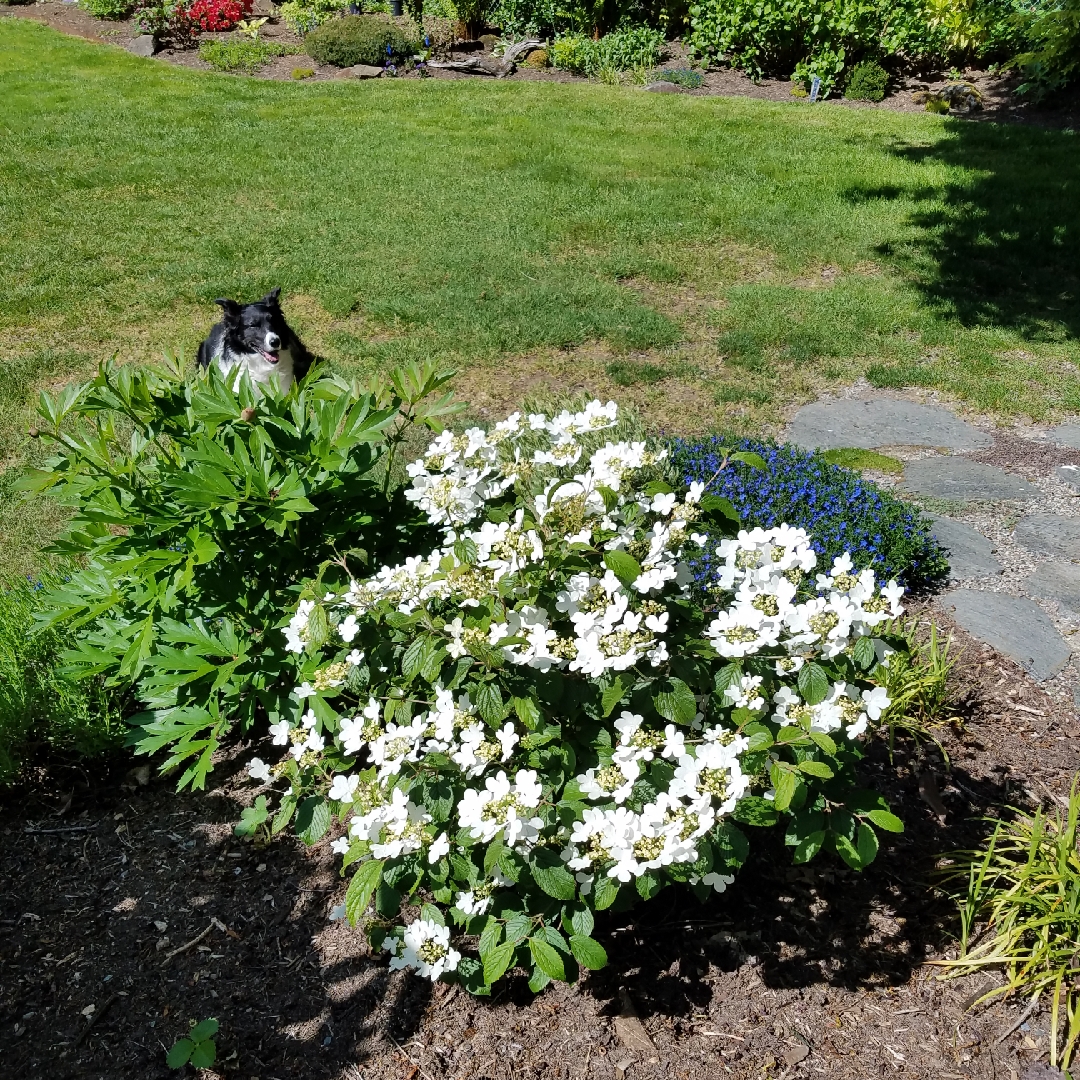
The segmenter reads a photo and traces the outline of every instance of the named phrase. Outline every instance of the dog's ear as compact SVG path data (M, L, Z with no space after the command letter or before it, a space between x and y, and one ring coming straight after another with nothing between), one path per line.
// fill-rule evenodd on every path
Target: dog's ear
M222 308L224 315L224 320L228 323L234 323L239 321L241 310L240 304L230 299L219 298L214 302Z
M268 306L278 306L281 289L280 287L275 287L263 298L262 303Z

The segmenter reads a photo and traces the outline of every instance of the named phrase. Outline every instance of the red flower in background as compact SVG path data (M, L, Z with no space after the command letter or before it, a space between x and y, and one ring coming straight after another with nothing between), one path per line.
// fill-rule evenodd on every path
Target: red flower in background
M189 17L205 32L225 32L233 29L239 21L251 13L253 0L194 0L189 9Z

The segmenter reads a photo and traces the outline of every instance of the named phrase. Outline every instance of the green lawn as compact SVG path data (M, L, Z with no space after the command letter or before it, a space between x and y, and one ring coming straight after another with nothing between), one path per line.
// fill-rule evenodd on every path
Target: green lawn
M983 408L1038 417L1079 409L1077 136L1067 133L834 106L666 96L607 86L426 80L292 85L201 74L65 37L19 18L0 19L0 455L0 565L19 565L50 526L33 514L14 514L4 493L28 449L24 437L29 396L39 384L54 385L113 352L138 360L178 344L191 352L215 313L214 297L252 298L280 284L291 319L317 349L339 366L370 372L398 359L437 353L460 369L459 387L477 412L501 409L532 390L582 385L636 402L667 430L713 426L768 427L791 402L866 373L878 385L931 385Z

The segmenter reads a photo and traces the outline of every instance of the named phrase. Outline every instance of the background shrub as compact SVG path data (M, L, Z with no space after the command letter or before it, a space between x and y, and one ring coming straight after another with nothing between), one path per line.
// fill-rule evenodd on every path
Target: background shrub
M873 61L864 61L852 67L843 96L849 99L877 102L883 101L888 85L889 75L881 65Z
M947 559L930 533L930 524L909 506L851 470L827 463L821 455L769 441L750 439L726 440L717 435L703 441L673 440L672 461L684 481L710 481L722 463L721 447L761 454L767 467L760 471L732 462L712 482L709 491L730 499L746 528L776 526L784 522L808 530L822 570L830 568L834 558L849 550L857 568L872 566L880 579L894 578L910 587L935 581L948 571ZM712 578L713 555L705 550L697 561L695 575L703 585Z
M324 23L308 35L305 44L308 54L318 62L345 68L358 64L381 65L387 61L389 48L396 57L412 55L418 49L418 43L407 36L396 24L379 16L354 16L350 15Z
M225 72L242 72L248 74L254 74L272 58L297 53L299 49L273 42L242 40L240 41L203 41L199 47L199 56L217 70Z
M629 29L617 30L605 35L597 41L579 33L564 35L556 39L550 52L554 67L595 78L604 70L621 71L654 66L658 62L664 43L664 36L660 31L642 26Z
M1062 88L1072 81L1080 70L1080 0L1061 0L1061 3L1040 3L1021 10L1016 19L1022 40L1022 53L1015 60L1024 75L1024 81L1018 89L1038 99L1051 92Z
M100 678L77 681L60 673L61 653L73 644L74 634L54 629L43 630L33 635L29 632L46 591L62 586L62 577L49 572L35 581L17 580L0 587L0 785L11 782L18 775L20 764L44 746L63 753L90 757L120 747L124 730L121 695L107 690Z
M343 3L339 0L287 0L278 9L282 19L289 28L299 34L308 34L327 21L333 18L343 10Z
M133 3L128 0L79 0L79 6L95 17L103 19L121 20L127 18L133 10Z

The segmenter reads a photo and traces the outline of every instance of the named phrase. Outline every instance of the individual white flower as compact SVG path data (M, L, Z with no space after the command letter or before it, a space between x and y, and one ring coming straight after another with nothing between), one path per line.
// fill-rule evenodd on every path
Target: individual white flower
M446 833L444 832L437 837L431 844L428 851L428 862L433 865L449 853L450 847L449 841Z
M302 749L318 753L322 751L325 747L325 738L319 733L313 729L309 733L307 738L302 745Z
M477 897L473 891L463 892L458 891L454 906L467 916L473 916L482 914L486 912L491 902L491 897Z
M653 497L651 505L652 512L663 517L667 517L672 511L678 500L677 494L671 493L659 493Z
M359 629L359 624L354 614L350 614L337 626L338 633L342 640L347 644L351 643L354 639Z
M316 696L318 692L315 687L305 680L299 687L295 687L292 692L295 697L301 700L311 697Z
M358 754L365 742L363 733L365 724L361 717L343 718L340 723L337 739L343 753L349 756Z
M864 690L861 695L864 708L870 720L876 722L891 703L887 691L882 687L876 687L871 690Z
M310 730L316 726L318 721L316 715L312 709L308 709L301 717L301 723L304 729Z
M343 836L334 839L331 843L331 850L336 854L342 855L348 852L351 845L347 837Z
M301 600L296 612L284 631L287 641L287 650L296 653L303 652L305 645L305 636L311 613L314 609L314 600Z
M666 758L677 760L686 754L685 737L682 731L670 723L665 726L664 733L664 743L660 754Z
M449 946L449 928L438 924L432 920L418 919L405 928L400 944L390 937L384 940L384 947L391 953L390 968L395 971L407 967L415 967L419 975L430 978L434 983L446 972L455 970L460 960L460 953Z
M270 783L271 779L270 767L258 757L254 757L248 764L248 772L251 777L265 784Z
M700 879L703 883L713 888L715 892L722 893L726 890L727 886L734 882L734 875L725 875L712 870Z
M364 653L357 649L352 649L346 658L346 663L351 666L358 667L364 659Z
M287 745L289 742L291 726L288 720L283 720L270 726L269 730L273 738L273 745Z
M338 774L334 777L327 796L330 800L345 803L351 803L359 783L359 776L354 774L350 775Z

